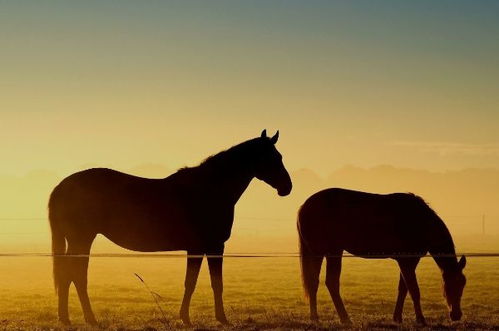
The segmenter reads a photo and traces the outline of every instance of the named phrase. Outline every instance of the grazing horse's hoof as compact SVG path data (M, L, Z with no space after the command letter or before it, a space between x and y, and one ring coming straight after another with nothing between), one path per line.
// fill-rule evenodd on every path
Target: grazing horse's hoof
M60 323L65 326L67 326L71 325L71 322L69 318L59 318L59 323Z
M427 324L427 323L424 317L422 315L421 317L417 317L416 319L416 323L422 326L426 326Z
M311 315L310 318L311 321L313 322L317 322L319 321L319 317L316 313L315 315Z
M342 324L348 326L348 325L352 325L353 324L351 320L349 319L351 318L346 317L348 318L342 318L340 319Z
M87 319L86 322L88 324L91 326L98 326L98 323L96 319L95 318L93 319Z

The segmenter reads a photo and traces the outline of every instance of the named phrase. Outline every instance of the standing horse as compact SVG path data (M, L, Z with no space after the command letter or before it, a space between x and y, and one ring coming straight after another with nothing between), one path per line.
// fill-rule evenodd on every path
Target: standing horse
M96 323L87 292L87 272L91 245L97 234L101 234L120 246L131 250L145 252L186 250L188 255L184 294L179 316L186 325L190 324L189 305L197 280L203 256L207 256L214 298L216 319L223 324L228 323L224 311L222 297L223 288L222 271L224 244L231 234L235 205L251 181L255 177L275 188L280 196L288 196L292 187L290 177L283 164L281 155L274 146L278 139L278 132L270 139L263 130L261 137L249 140L208 158L197 167L184 168L163 179L152 179L142 178L107 169L91 169L76 173L64 179L52 192L49 203L49 216L52 235L53 269L55 286L58 297L58 316L62 323L69 324L68 293L71 282L75 285L87 323Z
M417 323L426 324L420 305L420 295L415 270L420 258L429 252L442 272L443 282L443 292L450 310L451 320L459 320L462 315L460 307L461 298L466 281L462 271L466 263L464 256L457 262L453 241L447 228L439 216L418 196L408 193L397 193L385 195L368 193L336 188L331 188L316 193L307 199L299 211L298 228L300 239L302 277L305 294L309 298L311 320L318 320L316 295L318 287L319 275L323 258L327 259L326 284L342 323L351 323L341 298L339 288L342 255L344 250L354 255L369 258L391 258L396 260L400 268L400 275L397 301L393 317L396 322L402 322L403 304L408 290L413 300Z

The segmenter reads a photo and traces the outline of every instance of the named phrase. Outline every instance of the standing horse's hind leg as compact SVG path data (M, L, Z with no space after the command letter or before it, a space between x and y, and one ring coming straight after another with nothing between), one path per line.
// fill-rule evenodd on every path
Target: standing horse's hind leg
M68 242L68 254L75 255L82 255L80 256L74 256L70 258L71 268L71 278L75 285L83 311L84 317L86 322L93 325L97 324L90 302L87 289L88 266L90 249L93 239L93 238L77 244Z
M415 272L416 267L419 262L419 258L402 258L397 260L399 264L403 278L413 301L417 323L424 325L426 325L426 322L422 312L420 301L420 293Z
M402 323L402 316L404 303L407 293L407 287L403 278L402 273L400 273L399 283L398 288L398 295L396 305L394 310L393 319L394 321L398 323Z
M185 325L190 325L189 309L191 298L195 288L203 258L203 253L198 252L188 251L187 263L187 267L185 281L185 290L183 299L180 311L180 317Z
M333 256L326 256L327 263L326 276L326 285L329 291L334 304L339 316L342 323L347 324L351 324L351 321L345 308L342 299L340 295L340 280L341 268L342 252L335 252Z
M216 249L211 250L207 252L211 283L214 295L215 313L216 318L220 323L225 324L229 324L224 311L223 300L222 293L223 295L223 280L222 273L224 245Z

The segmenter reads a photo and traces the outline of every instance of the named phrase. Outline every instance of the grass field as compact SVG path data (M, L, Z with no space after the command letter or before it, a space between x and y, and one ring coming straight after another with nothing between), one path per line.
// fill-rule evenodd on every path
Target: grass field
M177 316L182 296L185 259L181 257L159 257L123 258L93 257L90 262L89 291L101 329L121 330L130 329L175 329L183 327ZM270 329L324 329L341 327L325 287L321 285L319 292L319 311L322 321L316 324L308 322L308 307L303 299L299 271L299 263L297 257L226 258L224 268L225 291L224 296L227 315L233 325L226 329L247 330ZM418 277L422 294L422 305L431 329L499 329L499 258L469 258L466 270L468 281L463 298L463 321L451 324L447 316L447 310L441 292L441 280L439 270L431 258L424 258L418 268ZM51 261L49 257L0 257L0 329L52 329L62 327L57 323L56 304L51 275ZM396 295L398 268L393 260L369 260L345 257L341 282L344 301L353 321L355 329L388 328L416 329L412 304L409 297L405 304L404 323L400 326L391 322ZM205 260L191 306L191 318L196 329L220 328L214 318L212 294ZM83 322L82 313L73 287L70 296L70 312L74 328L88 328ZM166 316L165 322L151 295L133 273L139 273L151 289L161 295L161 304Z

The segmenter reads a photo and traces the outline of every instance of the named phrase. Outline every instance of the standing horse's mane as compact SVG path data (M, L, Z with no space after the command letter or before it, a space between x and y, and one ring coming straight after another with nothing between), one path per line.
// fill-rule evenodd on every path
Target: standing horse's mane
M202 169L210 169L212 168L228 162L229 160L234 159L244 160L248 157L247 153L249 149L254 148L255 142L256 142L263 138L254 138L238 144L231 147L227 149L212 155L203 160L199 165L191 167L183 167L177 170L177 173L180 173L194 171Z

